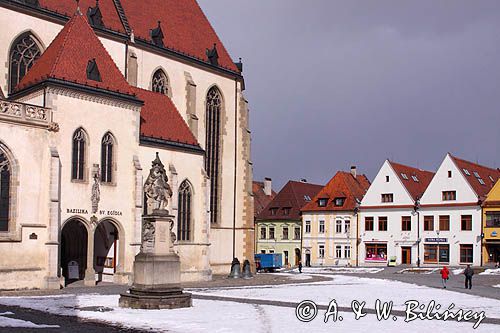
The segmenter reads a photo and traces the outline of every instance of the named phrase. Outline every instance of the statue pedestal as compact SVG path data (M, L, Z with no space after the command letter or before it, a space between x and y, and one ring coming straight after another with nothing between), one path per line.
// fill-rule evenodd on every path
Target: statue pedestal
M154 210L153 215L143 216L143 242L140 253L135 257L134 266L134 282L128 293L121 294L119 304L121 307L141 309L170 309L188 307L192 306L191 294L183 292L180 286L180 260L178 255L173 252L172 248L171 227L173 222L172 217L167 211L161 210Z

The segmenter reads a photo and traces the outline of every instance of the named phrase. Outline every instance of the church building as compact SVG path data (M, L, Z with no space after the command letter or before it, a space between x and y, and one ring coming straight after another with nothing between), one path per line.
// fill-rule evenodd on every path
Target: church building
M144 185L153 160L159 160L165 167L172 192L167 208L174 217L175 250L180 256L182 281L210 280L213 274L228 273L233 258L253 261L254 247L252 180L252 165L250 158L249 110L243 92L245 88L241 62L234 63L195 0L80 0L0 0L0 81L0 289L35 288L56 288L75 280L83 280L87 286L102 281L129 283L132 278L134 258L141 246L142 218L145 208Z

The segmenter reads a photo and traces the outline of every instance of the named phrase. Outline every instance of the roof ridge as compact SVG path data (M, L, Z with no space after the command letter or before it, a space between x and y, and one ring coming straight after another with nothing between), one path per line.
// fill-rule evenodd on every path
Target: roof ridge
M434 172L427 170L412 166L405 164L404 164L394 161L388 159L388 162L391 164L395 164L404 167L412 169L423 172L426 172L434 174Z

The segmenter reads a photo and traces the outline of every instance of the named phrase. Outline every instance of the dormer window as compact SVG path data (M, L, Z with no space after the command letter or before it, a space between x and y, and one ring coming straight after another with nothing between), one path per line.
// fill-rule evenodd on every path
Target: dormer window
M311 200L310 196L308 195L304 195L304 199L306 202L310 202Z
M89 60L87 67L86 73L87 75L87 79L95 81L100 82L102 81L100 73L95 59L91 59L93 60Z
M321 207L326 207L327 205L327 203L328 199L324 198L320 198L318 201L318 206Z
M335 206L340 207L344 205L345 199L346 198L335 198L334 203Z
M471 175L469 171L468 170L464 168L463 170L465 175L470 176Z
M28 5L35 7L39 7L39 0L24 0L24 2Z
M100 1L96 0L96 4L95 7L90 7L87 12L87 17L90 24L91 25L95 27L104 27L104 24L102 18L102 14L99 7L99 2Z
M402 178L406 180L408 180L409 179L406 173L401 173Z
M481 178L479 174L477 173L479 172L474 171L473 173L476 178Z
M478 178L478 182L482 185L485 185L485 183L483 179L482 178Z
M495 182L494 178L490 175L489 174L489 178L493 184Z
M277 215L278 208L271 208L270 210L270 214L273 216Z
M158 21L158 25L157 28L150 30L151 38L153 44L157 46L162 47L164 46L163 40L164 36L161 27L161 21Z
M207 49L206 52L208 59L211 65L218 66L218 57L219 59L218 53L216 47L216 45L215 42L212 49Z
M289 215L290 213L291 208L290 207L286 207L284 208L283 209L283 215Z
M414 182L419 182L419 180L417 176L416 175L412 175L412 178Z

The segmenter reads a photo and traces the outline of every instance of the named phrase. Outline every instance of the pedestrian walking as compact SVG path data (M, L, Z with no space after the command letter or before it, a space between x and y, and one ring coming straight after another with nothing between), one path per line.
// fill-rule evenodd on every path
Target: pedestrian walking
M449 278L449 273L450 273L447 267L445 265L440 271L441 276L442 280L443 288L447 289L446 288L446 283Z
M474 272L470 265L467 265L467 267L464 271L463 273L465 276L465 289L471 289L472 287L472 277L474 274Z
M302 273L302 264L300 260L298 265L299 273Z

